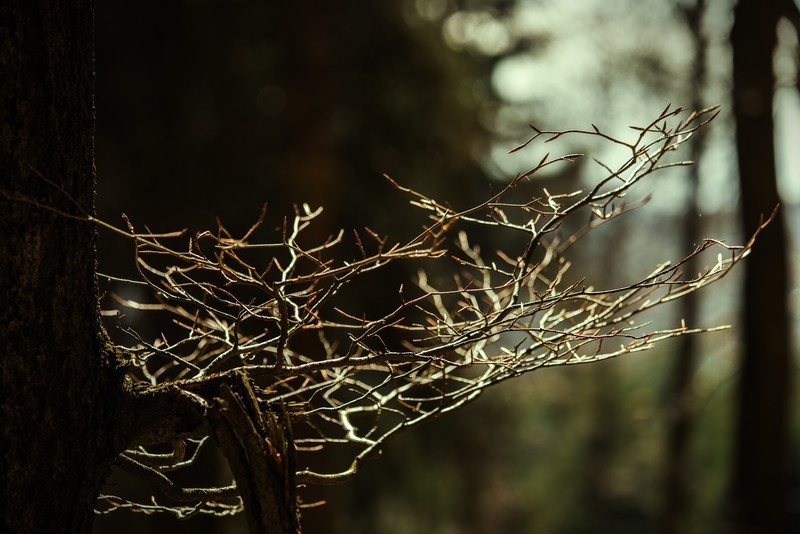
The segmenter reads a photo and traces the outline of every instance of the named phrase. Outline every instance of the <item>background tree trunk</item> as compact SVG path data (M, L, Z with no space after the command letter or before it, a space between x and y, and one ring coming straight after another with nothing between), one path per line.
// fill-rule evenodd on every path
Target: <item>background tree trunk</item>
M733 532L782 532L786 529L785 480L790 363L787 294L787 269L785 225L780 211L778 217L761 236L746 264L743 321L744 349L739 388L738 425L730 511L735 526ZM761 216L767 217L778 203L773 140L773 105L774 79L772 57L776 44L776 27L780 14L780 2L759 2L755 0L740 0L735 10L735 20L732 32L734 79L733 94L744 230L748 234L755 230Z
M660 534L673 534L685 531L692 501L691 486L691 444L697 412L695 395L693 391L694 377L697 367L699 339L694 335L680 337L674 363L666 382L665 401L665 411L668 425L666 434L663 473L663 495L657 519L657 529ZM706 9L706 0L697 0L695 4L681 9L680 13L692 35L693 53L691 79L691 109L700 110L708 104L702 101L707 78L706 59L708 52L708 42L702 26L702 19ZM688 189L684 203L682 237L682 251L687 254L701 242L698 199L700 175L699 166L695 164L687 170ZM678 312L687 325L692 328L698 326L700 295L693 293L681 299ZM694 133L693 142L687 147L689 160L699 162L704 150L705 130ZM693 260L687 267L687 274L700 273L703 267Z
M70 214L93 213L94 172L93 155L94 110L93 9L91 0L59 1L4 0L0 7L0 19L4 40L0 52L3 86L0 95L0 193L0 323L2 414L2 470L4 483L0 532L90 532L93 506L114 454L112 432L122 377L99 322L95 273L95 235L88 223L70 219L36 204Z

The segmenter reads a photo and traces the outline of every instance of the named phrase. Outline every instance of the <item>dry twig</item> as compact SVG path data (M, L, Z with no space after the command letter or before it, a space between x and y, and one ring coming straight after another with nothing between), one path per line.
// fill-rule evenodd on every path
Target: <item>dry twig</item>
M139 283L147 284L160 300L156 306L123 301L128 306L169 312L183 333L179 340L146 340L132 330L130 377L152 388L170 384L212 405L219 394L207 385L236 373L245 382L225 401L241 407L237 433L259 433L282 470L290 455L298 467L290 484L331 484L347 480L393 435L472 402L485 388L541 367L592 362L645 350L668 338L701 331L685 327L650 331L635 322L640 314L720 279L749 252L752 241L739 248L709 239L683 260L658 266L648 276L621 287L600 290L571 275L565 253L584 233L630 209L620 200L635 184L659 169L688 163L667 161L665 157L716 115L715 107L687 115L669 107L628 141L612 138L599 130L547 131L534 128L535 136L515 150L546 137L548 141L567 135L597 136L630 149L629 158L614 169L600 163L601 177L590 191L554 195L542 190L541 196L519 203L509 194L543 167L581 157L575 154L553 159L546 157L534 168L513 178L504 188L479 205L462 211L389 180L429 217L429 224L411 241L395 244L369 230L355 234L358 256L346 262L339 256L343 232L316 246L303 242L304 233L322 211L299 206L272 243L250 243L265 215L241 238L232 237L220 223L217 233L205 232L192 236L185 250L172 243L178 234L137 233L129 223L126 234L135 244ZM228 514L241 508L238 499L222 505L217 500L235 493L235 487L185 490L175 487L164 474L193 461L186 457L184 439L176 438L171 453L154 455L143 445L122 454L120 464L151 479L168 496L183 501L195 495L193 507L133 503L115 496L100 496L100 510L170 511L181 518L196 513ZM338 300L342 289L365 274L394 262L453 261L458 273L448 285L419 270L415 288L385 293L383 299L395 298L393 308L381 317L365 318ZM478 225L498 234L524 238L522 248L486 255L470 242L470 231ZM352 448L352 463L331 474L306 469L317 456L338 445ZM681 272L690 259L713 250L718 253L712 266L694 277ZM587 223L569 236L557 236L561 223L582 213ZM317 340L318 355L301 350L299 338L307 348L310 333Z

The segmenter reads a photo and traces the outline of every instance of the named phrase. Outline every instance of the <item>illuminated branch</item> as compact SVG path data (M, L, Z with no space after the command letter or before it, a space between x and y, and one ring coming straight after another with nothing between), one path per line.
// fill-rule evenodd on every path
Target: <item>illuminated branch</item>
M148 312L167 312L181 333L149 340L130 328L124 330L132 338L130 377L144 392L176 387L206 420L205 433L214 437L228 458L237 481L234 487L184 490L175 487L163 473L193 464L199 447L196 440L188 460L185 442L199 435L165 438L172 452L153 454L133 438L119 464L149 480L177 505L135 504L119 497L101 496L102 510L134 509L146 513L166 509L181 517L191 513L231 513L238 504L212 505L212 499L240 494L245 504L264 497L255 486L272 476L271 502L292 501L297 486L348 481L392 436L465 405L490 386L540 367L593 362L649 349L664 339L704 331L690 326L657 330L637 321L642 314L720 279L749 252L753 241L738 247L707 239L685 259L657 266L649 275L617 288L602 289L571 273L568 252L584 235L644 202L626 204L623 199L633 186L657 170L688 163L667 160L667 156L716 115L715 107L687 115L669 107L630 140L615 139L594 127L590 130L547 131L532 127L536 135L511 151L567 136L594 136L627 148L627 159L614 168L597 161L599 176L591 190L552 194L545 189L521 202L510 195L543 168L581 158L578 154L543 159L532 169L515 177L486 201L462 211L386 179L428 217L428 224L410 241L395 244L368 229L352 235L357 257L344 260L344 231L316 245L307 244L306 232L322 211L303 205L284 223L273 242L253 242L265 215L241 238L234 238L220 223L217 232L201 232L187 240L182 234L137 233L129 222L127 231L110 228L134 241L139 282L153 289L159 304L142 304L120 299L117 303ZM342 288L368 273L400 261L419 271L415 281L380 295L391 311L369 319L340 298ZM315 457L342 446L352 451L351 462L328 474L310 469ZM495 242L519 243L518 247L483 253L470 236L477 226L494 233ZM688 261L716 253L710 267L693 277L683 274ZM311 336L320 341L315 355L301 350L298 338ZM194 499L196 510L179 504Z

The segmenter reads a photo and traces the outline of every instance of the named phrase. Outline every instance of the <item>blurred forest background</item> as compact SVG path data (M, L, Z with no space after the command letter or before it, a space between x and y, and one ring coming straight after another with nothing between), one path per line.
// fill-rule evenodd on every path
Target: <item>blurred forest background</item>
M649 205L598 231L582 245L572 261L574 271L608 286L688 253L703 236L739 243L755 228L752 219L743 224L737 166L732 39L734 0L341 0L337 2L96 0L98 211L102 219L119 224L121 212L153 231L215 229L217 215L234 234L249 228L266 201L272 227L300 201L326 208L320 239L340 228L366 226L399 239L418 229L421 222L381 174L458 207L482 200L495 185L536 164L543 156L543 146L507 155L508 150L529 137L528 122L547 129L588 128L592 123L621 137L633 133L627 125L646 124L669 103L695 108L721 103L723 113L695 140L682 159L699 159L698 166L655 175L638 193L655 195ZM792 18L780 19L774 56L763 35L750 30L753 50L767 46L767 71L774 71L775 160L778 190L759 209L768 216L779 194L782 214L757 249L770 282L784 278L781 264L792 266L782 298L763 307L746 304L750 290L744 269L699 295L698 299L677 304L657 319L673 326L685 317L689 326L733 325L733 330L676 341L644 354L588 366L549 368L504 384L456 414L393 441L352 483L320 490L325 505L303 511L307 533L705 533L719 530L747 482L742 460L763 445L775 457L782 476L771 485L793 531L800 531L800 414L787 384L748 385L746 308L792 333L776 351L795 352L778 376L797 378L799 229L800 230L800 97L797 91L798 35ZM179 521L120 512L97 519L96 532L244 532L244 520L205 517ZM760 387L786 394L775 400L787 409L755 414L774 426L774 439L759 430L748 430L744 406ZM134 262L130 242L101 235L99 271L129 276ZM579 188L593 178L591 160L536 175L536 188L557 182ZM554 146L553 153L584 152L614 166L622 154L593 140L581 146ZM365 311L380 310L382 292L396 292L395 284L380 281L361 297ZM753 191L776 191L767 167ZM118 473L112 484L128 484Z

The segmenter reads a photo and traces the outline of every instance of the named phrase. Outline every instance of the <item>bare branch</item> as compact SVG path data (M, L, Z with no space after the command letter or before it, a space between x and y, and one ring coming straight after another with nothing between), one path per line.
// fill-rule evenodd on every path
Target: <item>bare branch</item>
M258 468L265 472L284 472L290 487L276 490L280 495L293 495L294 485L339 483L347 480L394 435L470 403L486 388L541 367L593 362L646 350L669 338L708 330L685 326L657 330L639 318L653 308L685 296L724 276L749 253L755 236L740 248L708 239L684 259L656 266L649 275L616 288L597 288L572 272L567 252L593 229L644 203L623 200L636 184L660 169L687 164L667 157L717 114L717 107L691 113L669 106L645 127L632 127L632 139L616 139L594 126L587 130L548 131L531 126L536 134L513 150L567 136L595 136L625 148L630 155L615 167L598 161L599 175L590 191L552 193L544 189L520 202L511 193L547 166L575 161L581 155L545 156L533 169L518 175L482 203L461 211L386 177L428 220L420 233L405 243L394 243L370 230L352 233L356 258L342 258L343 231L315 245L307 243L305 232L322 211L300 205L270 242L253 242L266 213L240 238L233 237L219 222L217 233L203 232L191 238L188 250L169 243L181 234L153 234L113 229L133 241L140 280L154 291L159 303L143 305L120 299L117 304L169 314L184 336L169 343L166 335L150 342L130 328L131 379L146 389L167 385L196 397L211 421L205 430L227 449L239 474L249 453L272 458ZM233 495L236 487L180 490L163 474L187 463L184 439L169 438L173 452L156 456L134 443L120 457L120 465L153 482L165 495L178 502L198 501L197 508L166 508L174 514L211 513L210 497ZM395 301L384 315L368 318L339 297L344 285L360 281L362 275L400 261L418 273L416 280L386 291L380 298ZM327 474L311 469L316 457L335 447L352 450L352 460ZM519 243L516 248L484 252L469 237L477 226L494 232L495 242ZM105 510L132 509L147 513L165 508L157 504L138 504L104 495ZM712 263L705 271L689 277L682 272L690 260L711 255ZM310 339L320 340L317 353L301 352L297 338ZM235 508L214 508L222 514ZM435 264L436 276L425 269Z

